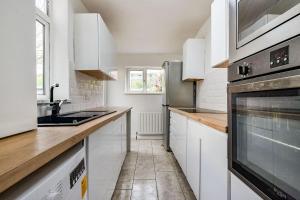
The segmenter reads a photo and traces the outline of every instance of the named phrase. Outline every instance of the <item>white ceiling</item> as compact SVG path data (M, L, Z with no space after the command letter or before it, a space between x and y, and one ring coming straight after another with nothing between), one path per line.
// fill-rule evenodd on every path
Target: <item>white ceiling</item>
M187 38L194 37L201 26L210 14L210 5L213 0L82 0L83 2L90 12L99 12L108 26L116 41L119 53L178 53L182 52L182 45Z

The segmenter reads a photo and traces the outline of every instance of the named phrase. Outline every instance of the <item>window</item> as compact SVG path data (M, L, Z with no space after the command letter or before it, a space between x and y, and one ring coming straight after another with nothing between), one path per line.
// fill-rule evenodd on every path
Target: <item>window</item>
M49 0L35 0L36 10L36 66L36 74L37 92L38 100L44 100L48 99L49 95L49 81L50 77L49 76L50 72L49 68L50 54L50 29L49 6Z
M126 88L126 92L136 94L134 93L143 94L159 94L163 93L163 81L164 83L163 74L163 70L160 68L148 67L150 68L145 68L139 67L141 68L129 68L127 69Z

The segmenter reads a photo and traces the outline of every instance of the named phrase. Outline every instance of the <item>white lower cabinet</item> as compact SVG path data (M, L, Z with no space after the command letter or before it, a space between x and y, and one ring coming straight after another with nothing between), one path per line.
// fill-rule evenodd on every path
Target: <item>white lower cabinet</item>
M201 170L200 172L201 166L201 138L199 132L198 133L199 127L199 123L197 122L191 121L189 120L188 124L187 145L187 170L186 177L195 195L198 200L200 199L200 184Z
M171 112L170 129L170 146L183 172L186 173L186 152L187 132L187 117Z
M227 178L228 174L227 161L227 134L218 131L200 123L193 120L188 120L187 153L187 179L197 199L206 200L218 199L219 200L227 200Z
M216 130L205 125L199 123L199 127L197 131L200 136L202 142L201 149L201 169L200 192L201 190L200 199L203 200L211 200L215 199L222 200L228 200L228 186L227 188L228 180L228 172L227 149L227 139L228 135L222 132Z
M233 174L231 173L230 177L231 179L231 200L261 200L263 199L251 189L237 177Z
M88 183L89 187L88 198L91 200L107 199L111 199L122 165L126 155L126 146L124 143L124 137L126 137L126 117L125 115L97 130L92 134L88 138Z
M212 200L216 199L221 200L228 200L228 176L227 153L227 134L219 131L193 120L189 119L182 115L171 112L171 147L177 160L181 167L183 166L180 163L185 161L185 168L182 168L185 175L195 195L198 200ZM185 152L185 157L181 154ZM185 140L181 139L185 137Z

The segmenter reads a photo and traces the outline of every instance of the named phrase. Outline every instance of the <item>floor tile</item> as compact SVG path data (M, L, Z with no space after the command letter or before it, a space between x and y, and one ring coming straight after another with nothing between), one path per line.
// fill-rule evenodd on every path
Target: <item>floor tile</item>
M149 167L151 168L137 168L135 171L134 179L155 179L155 175L154 166L153 168Z
M168 153L164 148L163 146L159 146L153 145L152 150L153 148L152 152L153 150L153 155L167 155Z
M118 181L116 185L116 189L123 190L131 190L133 186L133 179L118 179Z
M177 172L177 178L182 191L186 199L187 200L196 200L196 198L187 180L186 179L185 174L184 176L183 172Z
M115 190L113 195L112 200L130 200L131 198L131 190Z
M197 200L192 190L187 190L189 191L184 191L183 193L185 197L185 200Z
M133 179L135 170L133 169L122 169L119 176L119 179Z
M132 193L131 199L134 200L157 200L157 195L156 184L155 180L134 180L133 188Z
M156 178L158 190L160 190L159 189L172 191L177 192L182 192L181 188L177 179L177 176L175 172L156 172Z
M169 159L168 156L154 156L154 160L155 170L156 172L161 171L175 171L175 170L172 164L171 164Z
M157 172L156 175L157 187L159 199L171 200L172 199L184 200L185 198L182 191L180 186L175 172Z
M133 170L135 169L137 160L138 154L137 152L131 152L127 154L125 160L123 164L122 169L133 169Z
M168 190L162 191L159 189L158 188L158 192L159 200L185 200L185 197L182 192L173 192Z
M165 200L196 200L196 199L180 167L173 154L170 152L165 151L162 140L133 140L132 145L132 152L128 153L122 167L122 170L119 177L114 195L112 199L130 199L130 194L132 200L150 200L154 199Z

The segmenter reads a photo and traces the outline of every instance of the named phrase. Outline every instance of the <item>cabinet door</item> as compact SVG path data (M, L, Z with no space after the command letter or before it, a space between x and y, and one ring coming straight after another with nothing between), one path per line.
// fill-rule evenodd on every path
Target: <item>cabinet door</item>
M113 178L114 170L111 166L114 164L113 159L113 154L111 148L113 144L111 136L111 131L113 127L111 123L97 130L92 134L88 138L88 179L89 199L92 200L101 199L105 199L110 195L109 189L113 184Z
M112 176L113 182L113 184L110 189L114 189L115 187L116 181L117 183L119 173L121 169L122 163L123 165L122 154L122 122L121 118L119 118L112 123L113 127L112 127L113 132L111 132L112 136L112 140L113 145L111 146L111 150L113 154L113 166L110 167L112 167L114 171Z
M200 199L200 184L201 154L201 140L200 136L199 131L201 131L201 127L199 123L189 119L188 124L187 145L187 172L186 176L189 183L195 195L198 200Z
M229 43L228 45L229 37L228 33L229 31L229 1L227 0L214 0L214 1L211 6L211 65L213 66L226 67L228 66L225 66L229 58Z
M99 28L98 19L98 15L96 14L76 14L75 17L74 29L75 53L75 62L76 68L85 69L93 69L95 70L99 68L98 56L99 48L98 43L99 45L99 39L98 26Z
M176 133L175 126L174 114L172 111L170 114L170 147L173 152L174 156L175 154L176 149L175 146L176 146L175 143L176 139L175 138L175 131Z
M75 24L74 26L75 34L74 38L75 42L75 57L76 69L81 70L100 70L103 72L108 73L115 65L115 56L116 48L115 43L113 37L105 23L102 18L99 14L89 13L82 14L75 14Z
M200 123L201 127L198 131L200 135L201 139L201 178L201 200L210 200L214 199L223 200L227 200L228 194L227 190L228 176L227 153L227 134L216 130Z
M171 145L171 147L176 158L179 164L182 169L182 170L186 175L186 151L187 131L187 117L184 116L179 114L175 113L172 112L172 124L173 122L172 128L174 140L173 149Z
M121 117L122 125L121 123L122 127L121 139L122 143L122 162L123 162L127 153L127 120L126 115L124 115Z
M205 40L203 39L188 39L185 43L183 47L183 67L182 80L195 80L204 79L205 67Z
M179 163L183 171L185 175L186 173L186 157L187 139L187 119L185 116L179 115L178 116L178 122L177 122L179 130L178 133L177 137L178 143L178 151Z
M109 31L105 23L101 17L102 16L98 15L99 39L99 66L103 69L111 67L111 56L112 46L111 46L113 41L111 38L110 32Z
M115 121L111 122L103 127L97 130L92 134L88 138L88 168L89 196L89 200L110 199L115 187L121 168L123 162L125 157L122 153L122 119L120 118Z

